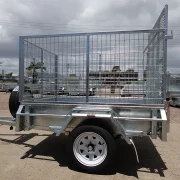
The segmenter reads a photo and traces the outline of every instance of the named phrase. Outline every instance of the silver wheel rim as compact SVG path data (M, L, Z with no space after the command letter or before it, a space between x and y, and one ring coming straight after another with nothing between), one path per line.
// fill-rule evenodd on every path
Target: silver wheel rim
M73 151L76 158L80 163L86 166L92 167L100 165L105 159L107 155L107 146L105 141L99 134L92 132L85 132L81 134L75 139L73 146Z

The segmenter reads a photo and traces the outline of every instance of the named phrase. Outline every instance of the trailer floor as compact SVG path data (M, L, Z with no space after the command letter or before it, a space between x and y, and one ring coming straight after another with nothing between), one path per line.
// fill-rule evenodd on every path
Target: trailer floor
M28 132L17 133L13 131L10 131L8 126L0 126L0 180L20 180L18 179L28 180L32 179L37 180L43 179L44 180L60 180L70 180L75 179L82 180L86 179L87 180L110 180L123 179L127 180L136 179L155 179L180 180L180 109L176 108L171 108L171 115L170 134L168 134L168 142L161 142L161 139L152 140L148 137L140 138L135 138L135 142L139 155L140 163L137 165L135 155L133 148L120 140L116 140L117 148L117 157L113 167L107 170L102 174L94 175L83 172L78 172L76 168L68 164L67 160L68 154L66 153L65 144L68 137L64 136L56 137L49 132L33 130ZM1 116L4 114L0 111Z
M88 102L92 103L107 104L117 104L121 103L122 104L126 103L131 104L145 104L145 100L146 101L142 96L134 97L121 97L109 96L105 97L97 96L90 96ZM49 97L49 95L48 95L43 98L37 99L33 102L55 102L59 103L63 102L68 103L85 103L86 101L86 97L84 96L59 96L56 98L52 96L53 97Z

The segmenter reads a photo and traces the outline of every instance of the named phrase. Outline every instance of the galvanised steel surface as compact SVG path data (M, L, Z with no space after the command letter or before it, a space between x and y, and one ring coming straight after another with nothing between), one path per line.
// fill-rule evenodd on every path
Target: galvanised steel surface
M166 70L167 52L166 38L167 32L167 6L165 6L153 29L149 30L120 31L112 32L77 33L71 34L44 35L30 36L24 36L20 38L20 100L25 102L42 102L65 103L86 103L90 104L94 103L103 104L164 104L166 84L164 80ZM26 92L30 92L33 96L29 96Z

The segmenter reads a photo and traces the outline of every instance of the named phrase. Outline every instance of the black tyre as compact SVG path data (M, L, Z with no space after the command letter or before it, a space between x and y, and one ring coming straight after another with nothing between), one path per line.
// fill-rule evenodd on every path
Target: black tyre
M112 163L114 159L116 148L116 146L113 138L109 132L102 128L96 126L92 126L84 125L86 126L81 126L73 130L69 136L68 149L68 150L70 154L70 162L74 162L73 163L77 168L82 169L90 173L99 172Z
M19 99L19 86L15 87L17 88L14 88L10 95L9 100L9 109L11 114L15 119L16 117L16 113L18 110L20 104ZM25 87L25 91L24 94L26 97L26 99L31 99L33 96L30 89L27 87Z
M16 117L16 113L18 109L20 104L19 101L19 87L16 87L11 93L9 99L9 109L11 114L15 119Z

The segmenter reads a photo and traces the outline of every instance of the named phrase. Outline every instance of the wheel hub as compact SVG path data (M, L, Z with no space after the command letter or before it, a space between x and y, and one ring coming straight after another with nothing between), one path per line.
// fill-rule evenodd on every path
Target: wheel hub
M88 152L93 152L95 149L95 145L91 143L89 144L88 145Z
M83 164L87 166L96 166L104 161L107 155L107 147L106 143L102 137L98 134L93 132L85 132L81 134L75 139L73 147L74 154L78 161Z

